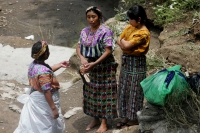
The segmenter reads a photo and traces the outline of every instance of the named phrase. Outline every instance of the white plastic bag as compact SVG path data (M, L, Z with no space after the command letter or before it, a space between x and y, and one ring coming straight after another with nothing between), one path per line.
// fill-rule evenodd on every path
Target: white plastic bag
M57 108L59 113L59 117L56 119L53 118L53 116L52 111L47 102L45 98L43 93L37 91L33 91L29 96L29 100L24 104L21 114L19 124L14 133L64 133L65 131L65 124L63 115L61 114L60 103L60 99L59 94L57 91L52 94L53 101Z
M25 94L23 94L17 97L17 101L18 101L23 104L24 104L29 100L30 94L29 96L31 89L29 88L24 88Z
M25 39L30 40L34 40L34 35L30 35L30 36L25 37Z

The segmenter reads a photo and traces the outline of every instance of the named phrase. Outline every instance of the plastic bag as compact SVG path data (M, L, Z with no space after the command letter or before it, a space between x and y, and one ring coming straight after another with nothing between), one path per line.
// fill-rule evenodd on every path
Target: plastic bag
M19 122L18 126L13 133L64 133L65 131L65 124L63 115L61 113L60 102L60 98L59 93L60 92L56 91L52 94L52 98L55 105L58 110L59 116L57 119L54 119L53 116L52 111L48 103L45 98L44 93L42 93L38 91L33 91L29 96L29 100L24 105L21 113Z
M177 65L172 67L166 69L166 68L146 78L142 81L140 83L144 93L144 95L147 101L153 104L164 106L166 103L167 99L166 99L169 95L173 95L175 96L174 99L177 100L182 100L182 97L180 97L181 93L189 87L185 77L180 70L181 65ZM172 93L176 93L175 95Z
M29 99L30 95L29 95L31 91L31 89L29 88L24 88L24 90L25 94L23 94L17 97L17 101L23 104L25 104Z

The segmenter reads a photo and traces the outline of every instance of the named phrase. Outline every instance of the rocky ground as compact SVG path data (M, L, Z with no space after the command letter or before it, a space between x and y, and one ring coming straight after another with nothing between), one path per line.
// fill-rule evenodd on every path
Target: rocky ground
M86 24L84 16L85 8L94 3L89 0L59 0L55 1L51 0L22 0L18 1L14 0L0 0L0 43L4 46L9 45L16 49L19 48L30 48L35 40L45 39L51 44L58 46L72 47L73 48L78 37L80 29ZM158 56L161 57L165 67L175 64L182 64L184 73L186 70L190 73L199 72L199 44L199 40L193 32L181 35L180 29L189 25L190 19L186 19L189 21L179 22L166 28L162 31L151 28L151 39L150 50L147 56L150 59ZM75 57L70 59L74 64L71 68L64 71L58 75L58 79L61 84L61 88L60 92L61 96L61 105L63 114L71 110L76 114L65 120L66 126L66 132L71 133L85 133L85 128L91 120L91 118L85 115L80 109L82 106L82 82L76 71L76 63L79 63ZM17 80L5 80L0 78L0 133L12 133L17 126L20 115L19 113L23 105L16 100L16 98L23 90L28 85L15 81ZM132 133L137 133L137 126L131 127L129 129L125 129L121 131L114 128L119 119L118 119L108 121L109 128L106 133L117 133L121 132ZM113 3L108 3L106 6L104 2L97 2L94 4L99 4L100 8L103 9L106 19L113 17L114 10L108 10ZM120 57L121 51L117 48L114 55L120 64ZM34 35L34 41L23 39L30 35ZM96 127L87 133L93 133L98 128ZM13 72L17 71L14 66L7 66L9 67L13 67ZM153 70L148 72L151 74L157 70ZM2 69L4 64L0 64L0 68ZM12 94L8 95L9 92L15 92ZM176 36L178 32L181 36ZM24 59L18 59L19 62ZM198 30L198 24L196 28ZM0 73L5 75L4 73Z

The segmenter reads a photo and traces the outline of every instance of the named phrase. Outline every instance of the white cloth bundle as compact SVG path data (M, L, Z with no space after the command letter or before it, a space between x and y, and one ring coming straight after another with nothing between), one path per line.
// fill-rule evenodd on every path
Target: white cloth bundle
M15 133L61 133L65 132L65 124L63 116L61 113L60 102L59 92L57 91L52 94L52 97L55 104L59 111L59 117L56 119L53 118L53 116L52 111L47 102L45 98L43 93L36 91L34 92L32 92L29 96L28 94L24 94L20 97L18 99L19 101L23 101L24 105L21 113L20 120L18 126L14 132ZM24 99L24 100L22 99L23 97Z

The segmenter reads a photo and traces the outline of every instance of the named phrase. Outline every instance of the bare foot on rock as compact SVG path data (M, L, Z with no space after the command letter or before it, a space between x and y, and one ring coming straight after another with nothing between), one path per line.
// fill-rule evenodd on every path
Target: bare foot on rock
M94 127L100 124L100 122L98 118L93 118L92 122L87 126L86 131L88 131Z
M97 129L96 133L105 133L103 132L107 131L107 126L100 126L98 130Z
M107 131L107 120L106 119L102 119L101 125L100 126L96 132L97 133L105 133L103 132Z

